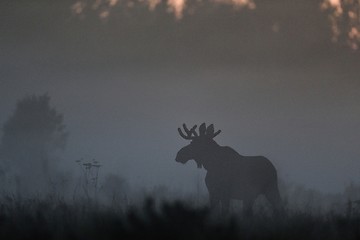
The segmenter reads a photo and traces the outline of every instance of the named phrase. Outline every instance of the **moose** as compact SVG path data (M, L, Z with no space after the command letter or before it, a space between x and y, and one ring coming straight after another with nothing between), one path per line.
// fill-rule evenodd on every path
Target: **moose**
M221 146L213 140L222 130L214 131L214 124L210 124L207 128L205 122L199 126L199 133L196 132L197 124L189 129L184 123L183 126L185 133L178 127L179 135L186 140L191 140L190 144L179 150L176 157L176 161L184 164L190 160L194 160L197 164L198 168L204 167L207 172L205 180L209 195L211 210L220 206L221 213L226 215L229 211L230 199L242 200L244 213L250 217L253 213L253 206L254 202L259 195L264 195L273 207L275 214L282 213L282 204L278 188L277 175L276 169L268 159L262 156L243 156L228 146Z

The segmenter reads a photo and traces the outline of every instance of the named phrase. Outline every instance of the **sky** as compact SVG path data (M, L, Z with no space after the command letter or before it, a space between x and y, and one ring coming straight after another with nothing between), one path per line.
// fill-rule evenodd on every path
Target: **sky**
M164 185L181 189L195 189L196 177L205 175L205 170L198 170L194 162L184 165L174 162L177 150L189 143L178 135L177 128L183 123L189 124L212 123L223 132L215 139L221 145L230 146L243 155L262 155L268 157L275 166L281 179L286 182L299 184L327 192L340 192L349 181L360 182L360 150L359 146L360 100L360 52L350 48L343 42L332 43L332 31L328 15L320 10L320 1L306 0L257 0L255 9L234 9L231 5L205 4L195 10L184 12L180 20L166 10L166 6L160 5L153 11L142 5L136 5L132 8L119 7L112 9L106 20L99 19L97 12L87 11L84 17L75 16L70 9L75 1L35 0L6 0L0 2L0 123L2 125L13 111L17 100L28 94L49 94L56 109L63 114L70 136L63 158L64 165L71 169L76 169L74 161L80 158L90 159L94 158L103 164L102 173L112 172L126 177L131 183L146 186Z

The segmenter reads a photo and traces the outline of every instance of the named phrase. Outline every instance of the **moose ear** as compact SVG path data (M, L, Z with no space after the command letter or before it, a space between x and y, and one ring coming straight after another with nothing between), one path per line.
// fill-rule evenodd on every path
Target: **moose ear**
M200 136L204 136L206 133L206 124L204 123L202 123L199 128L199 132Z
M206 131L206 135L211 136L215 135L214 134L214 126L212 123L211 125L207 127Z

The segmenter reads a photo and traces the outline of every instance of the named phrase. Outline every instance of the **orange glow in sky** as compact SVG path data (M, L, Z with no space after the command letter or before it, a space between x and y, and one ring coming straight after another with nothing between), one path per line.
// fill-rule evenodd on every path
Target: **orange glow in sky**
M359 49L360 45L360 0L323 0L321 5L321 9L329 12L329 19L333 35L332 40L336 42L344 40L348 46L355 50Z
M256 9L255 0L73 0L75 1L71 8L72 12L77 15L83 17L87 10L95 11L98 15L100 19L105 20L109 17L112 10L116 7L131 8L137 5L146 5L150 11L154 11L160 4L165 4L168 12L174 15L175 19L179 20L183 18L187 11L190 4L196 5L206 1L215 4L220 4L233 6L235 9L246 8L252 10ZM346 42L347 45L356 51L360 46L360 0L322 0L320 7L321 11L327 11L332 33L332 42ZM278 27L276 24L273 28L273 32L278 32Z
M149 10L154 11L157 6L163 2L168 6L168 12L172 13L177 20L181 19L186 11L187 4L191 0L121 0L75 0L75 2L71 8L72 12L77 15L83 15L86 10L90 9L99 12L99 17L102 19L106 19L110 14L111 9L117 6L128 7L132 7L136 4L144 4L148 6ZM207 0L216 4L222 4L231 5L237 8L242 8L246 7L249 9L255 9L256 6L253 0ZM195 2L200 3L206 0L198 0Z
M167 4L168 4L170 11L172 11L176 17L178 19L182 18L182 16L185 6L185 0L168 0Z

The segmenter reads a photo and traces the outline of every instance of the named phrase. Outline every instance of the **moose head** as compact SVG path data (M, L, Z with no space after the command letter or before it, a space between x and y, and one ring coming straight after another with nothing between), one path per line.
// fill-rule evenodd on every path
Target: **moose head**
M186 124L183 124L183 128L185 132L185 135L179 127L178 130L180 136L186 140L191 140L190 144L186 146L179 150L176 157L176 161L181 163L185 163L188 161L193 159L197 164L198 168L201 168L204 162L208 157L208 155L212 152L211 150L218 147L217 143L213 140L222 130L214 131L214 125L212 124L207 127L205 123L202 123L199 128L199 133L196 132L197 125L194 125L191 129L187 128Z

